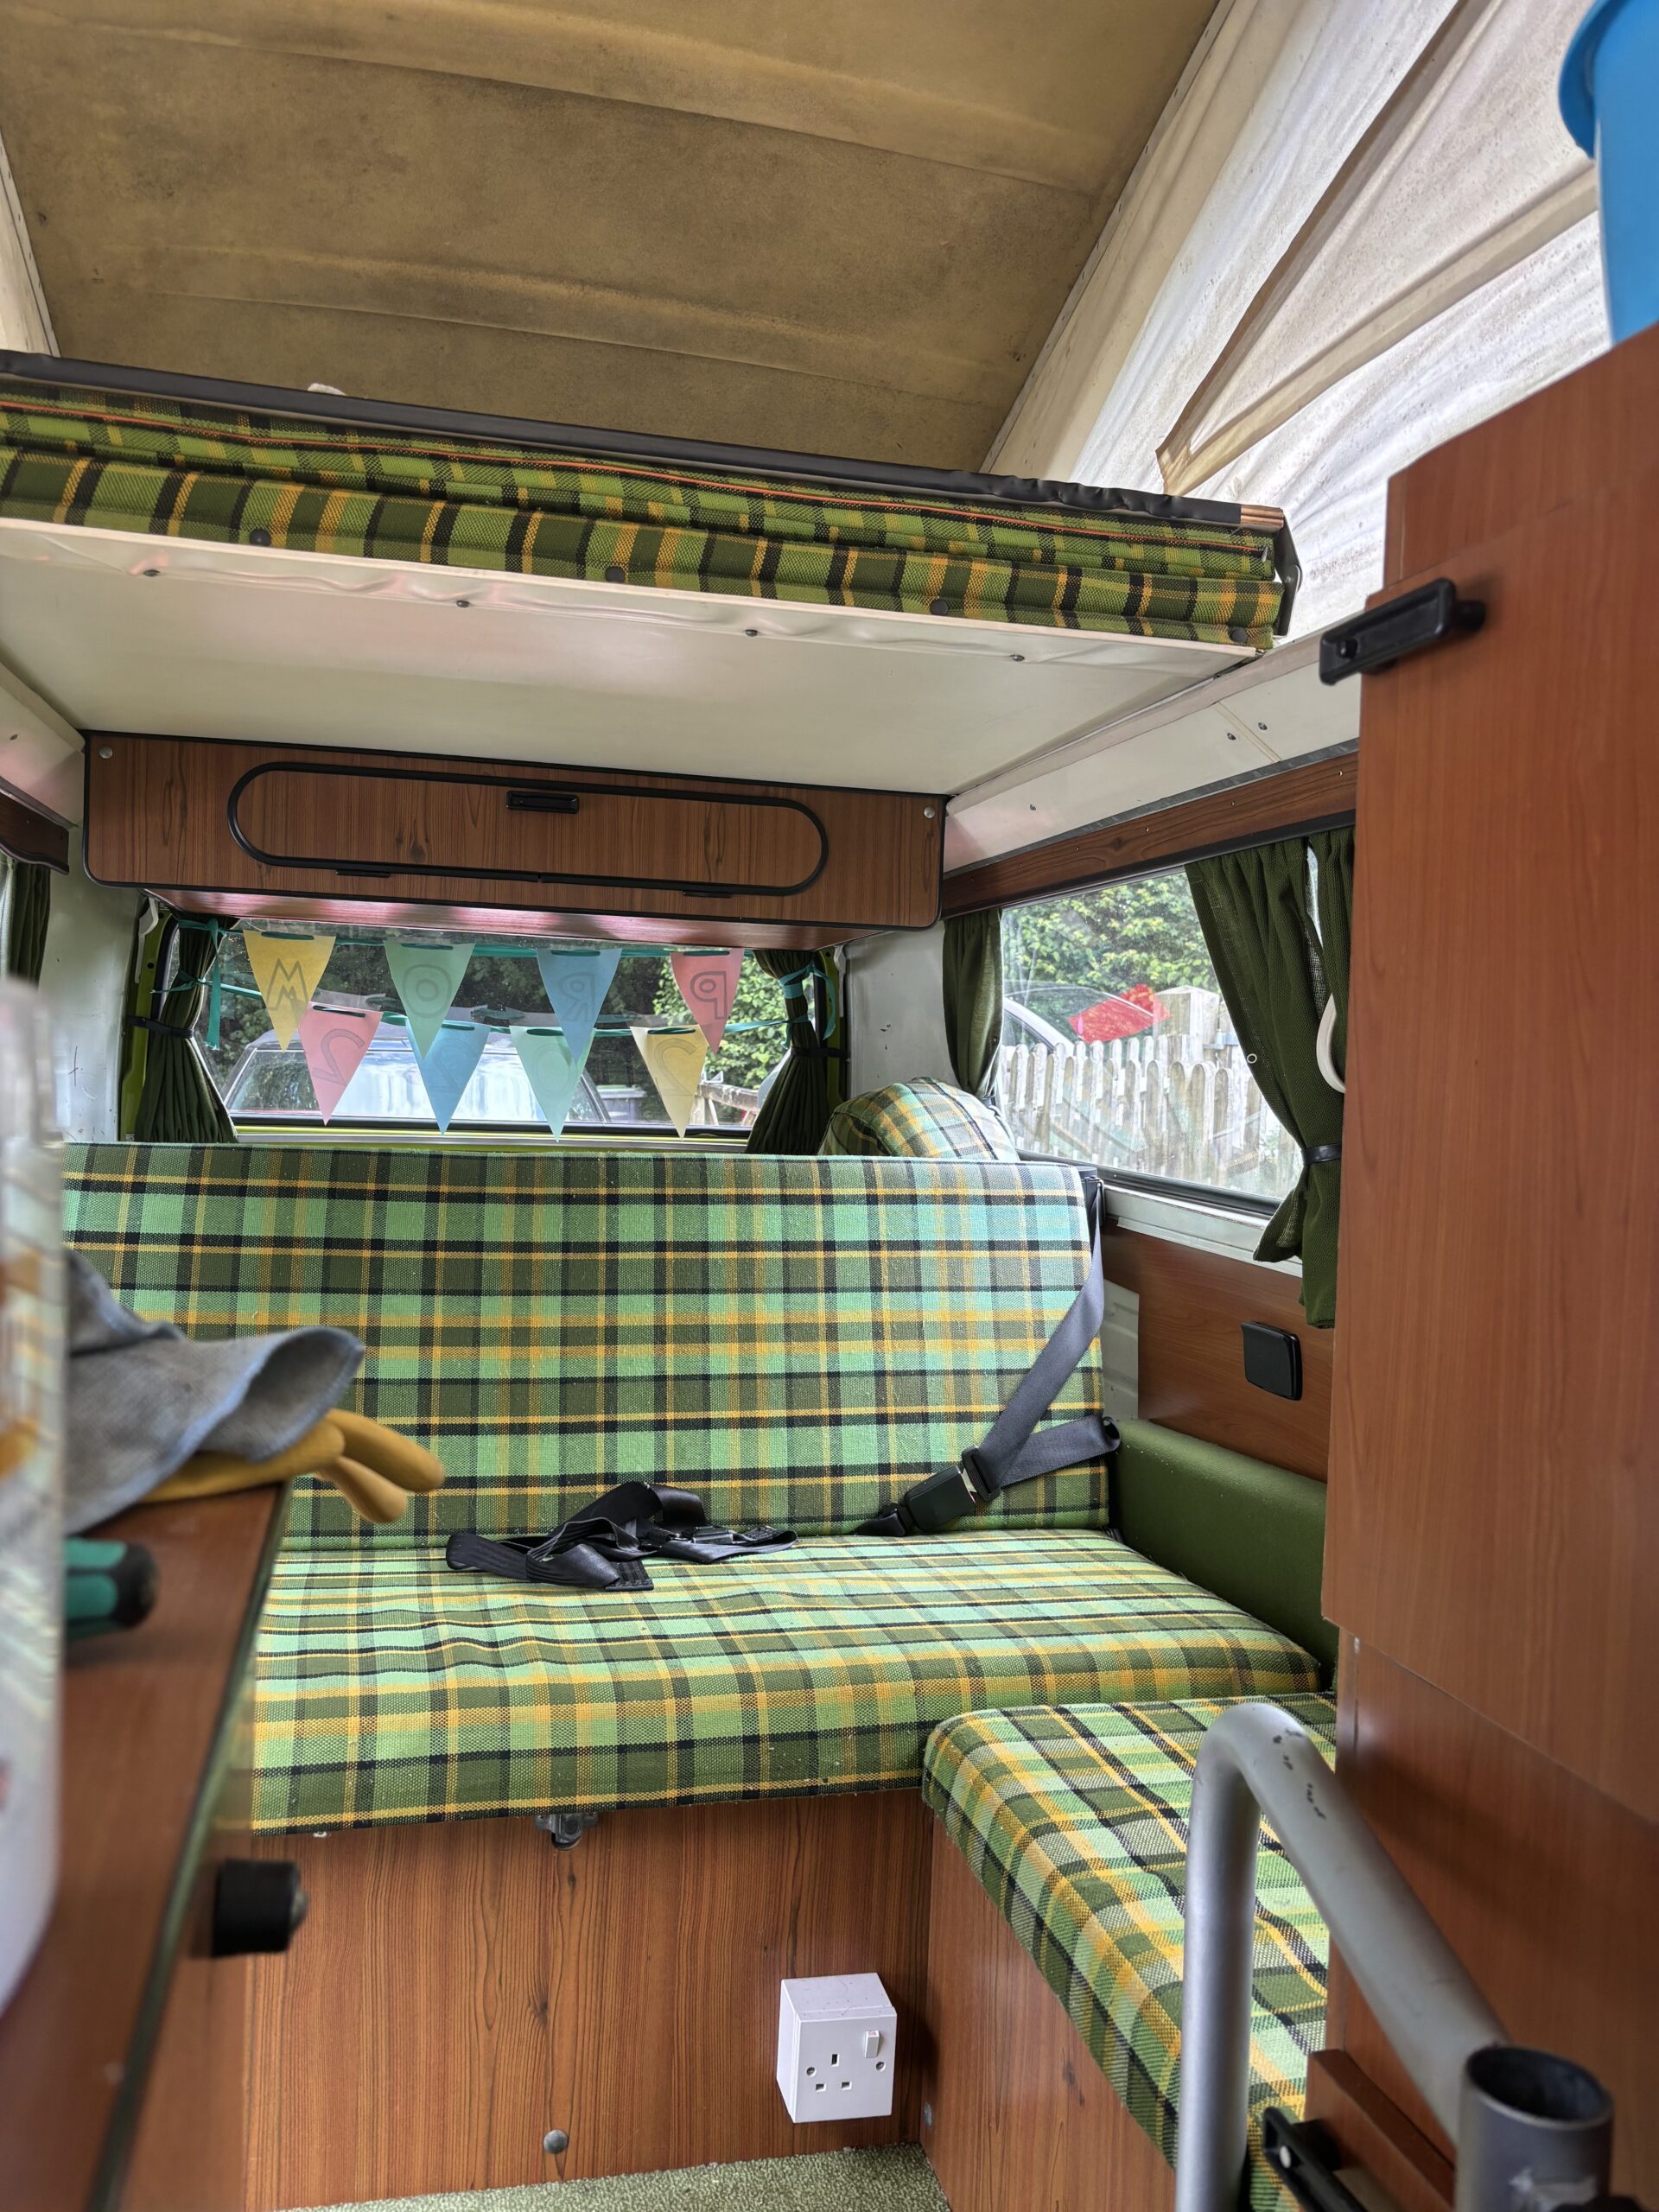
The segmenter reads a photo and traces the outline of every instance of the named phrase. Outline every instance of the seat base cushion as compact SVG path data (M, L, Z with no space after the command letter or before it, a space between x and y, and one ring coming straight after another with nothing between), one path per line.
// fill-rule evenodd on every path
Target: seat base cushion
M924 1793L975 1873L1058 1997L1128 2110L1173 2164L1177 2124L1186 1851L1194 1765L1203 1735L1227 1703L1209 1698L969 1713L941 1726L927 1745ZM1260 2153L1260 2118L1270 2103L1300 2113L1308 2057L1323 2037L1328 1942L1324 1923L1269 1827L1259 1859L1250 2126L1252 2202L1266 2210L1284 2202ZM1274 1698L1322 1745L1333 1744L1335 1705L1326 1697L1290 1694Z
M708 1567L657 1564L651 1592L588 1594L448 1571L440 1551L393 1536L371 1548L286 1552L278 1561L264 1620L255 1684L255 1827L266 1830L917 1786L929 1732L960 1713L1040 1701L1292 1694L1318 1687L1316 1662L1279 1633L1096 1531L1023 1530L902 1540L818 1537L778 1553Z

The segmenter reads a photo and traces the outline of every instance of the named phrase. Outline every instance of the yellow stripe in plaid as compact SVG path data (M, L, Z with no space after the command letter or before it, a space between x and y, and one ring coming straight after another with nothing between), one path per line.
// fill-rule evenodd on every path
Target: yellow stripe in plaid
M699 1491L712 1518L844 1532L982 1437L1074 1296L1088 1258L1080 1184L1065 1167L698 1154L334 1151L319 1147L100 1146L71 1149L66 1170L70 1239L138 1312L209 1338L325 1321L353 1332L367 1347L358 1408L430 1446L446 1465L444 1490L410 1509L411 1536L473 1526L509 1535L547 1530L575 1505L629 1477ZM1105 1525L1104 1462L1026 1487L993 1511L1000 1525ZM290 1540L378 1545L331 1490L308 1482L296 1497ZM1056 1419L1100 1406L1100 1363L1091 1356L1056 1402Z
M1294 1694L1315 1683L1313 1660L1273 1630L1100 1533L1020 1530L907 1541L820 1538L768 1556L709 1567L659 1565L651 1593L594 1596L450 1572L437 1552L401 1541L283 1554L264 1616L255 1688L256 1827L350 1826L442 1816L725 1800L917 1784L930 1731L960 1712L1046 1700Z
M926 1798L1068 2012L1133 2117L1173 2163L1176 2141L1187 1823L1198 1747L1211 1723L1226 1708L1215 1696L973 1713L944 1723L927 1745L924 1784ZM1251 2203L1267 2212L1283 2202L1260 2152L1260 2118L1269 2103L1300 2113L1307 2059L1322 2038L1328 1944L1323 1921L1269 1828L1259 1859L1251 2053ZM1334 1705L1328 1698L1261 1691L1272 1697L1328 1747L1334 1734Z

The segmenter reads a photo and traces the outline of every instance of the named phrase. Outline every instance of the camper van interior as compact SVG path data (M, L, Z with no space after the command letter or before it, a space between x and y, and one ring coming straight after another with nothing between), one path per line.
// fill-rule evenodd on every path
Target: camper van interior
M0 0L0 2212L1639 2212L1659 2197L1659 658L1649 550L1659 497L1659 0Z

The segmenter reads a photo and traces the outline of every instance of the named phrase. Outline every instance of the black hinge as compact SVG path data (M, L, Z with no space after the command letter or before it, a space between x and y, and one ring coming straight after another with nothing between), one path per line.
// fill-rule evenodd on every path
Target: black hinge
M1262 2148L1268 2166L1305 2212L1364 2212L1362 2204L1338 2177L1333 2163L1339 2154L1328 2132L1316 2124L1295 2124L1277 2108L1269 2107L1262 2117Z
M1484 601L1460 598L1452 579L1440 578L1399 598L1370 610L1325 632L1320 639L1319 677L1329 685L1354 674L1376 671L1408 655L1479 630L1487 612Z

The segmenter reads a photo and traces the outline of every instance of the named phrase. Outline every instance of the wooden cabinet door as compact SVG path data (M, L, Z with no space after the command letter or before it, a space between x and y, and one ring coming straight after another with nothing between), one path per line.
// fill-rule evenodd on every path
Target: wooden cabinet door
M1651 547L1659 517L1658 330L1422 461L1392 488L1390 527L1401 588L1443 573L1489 609L1482 632L1365 679L1325 1607L1345 1629L1649 1820L1659 1818L1659 646Z

